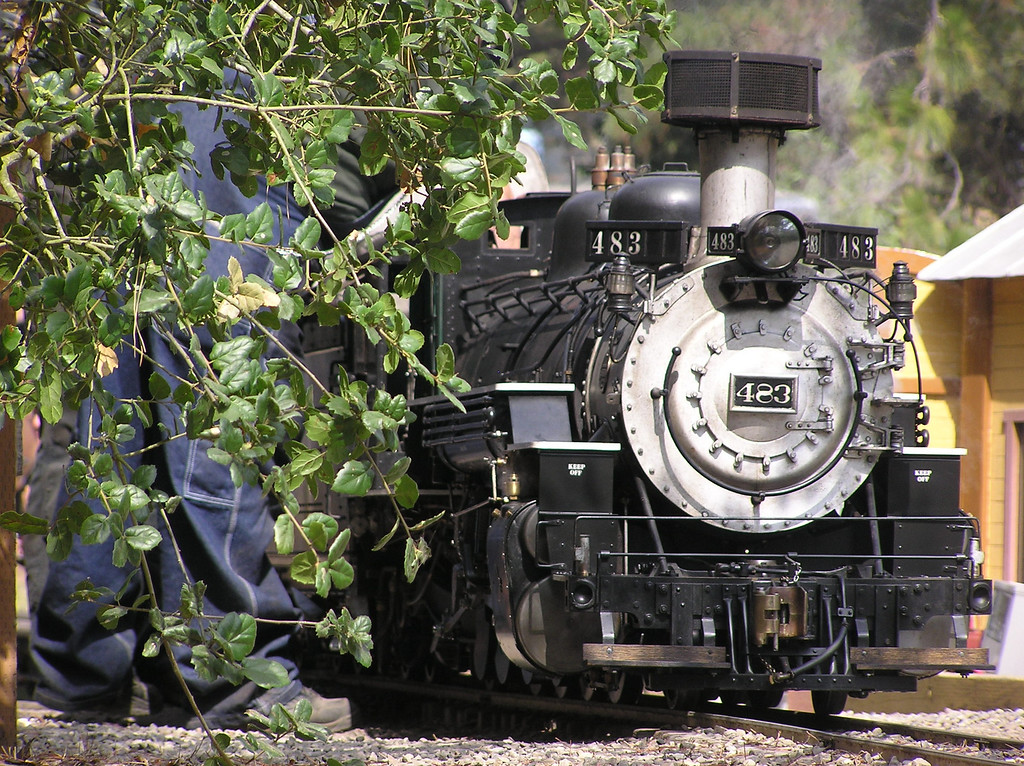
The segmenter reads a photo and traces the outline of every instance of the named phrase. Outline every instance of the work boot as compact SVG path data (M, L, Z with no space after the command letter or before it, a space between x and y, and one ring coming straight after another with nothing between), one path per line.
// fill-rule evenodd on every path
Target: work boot
M323 697L311 688L304 686L299 694L284 705L287 710L294 714L300 702L305 699L310 703L312 710L309 719L309 723L316 724L325 728L330 732L343 732L353 728L356 715L356 709L346 697L335 698Z
M152 718L164 708L162 695L157 687L133 677L131 686L119 694L110 694L84 702L70 702L61 695L41 686L35 688L34 705L22 704L24 709L36 715L83 723L123 723Z

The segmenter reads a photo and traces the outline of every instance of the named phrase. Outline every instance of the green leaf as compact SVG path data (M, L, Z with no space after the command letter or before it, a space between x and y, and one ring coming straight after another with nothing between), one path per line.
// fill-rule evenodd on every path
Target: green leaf
M663 91L664 83L666 79L668 70L667 64L663 61L659 61L648 69L644 74L643 83L646 85L655 87Z
M595 109L599 104L599 100L593 85L592 81L587 78L580 77L568 80L565 85L566 94L569 100L570 104L574 109L583 110Z
M156 400L165 400L170 398L171 394L171 389L169 384L164 377L157 372L152 372L148 380L149 390L149 395Z
M257 341L249 336L239 336L225 342L215 343L209 357L212 366L220 372L220 383L230 392L236 392L251 386L262 370L255 358L258 354L260 347Z
M346 110L340 110L332 112L331 124L329 128L324 134L324 138L331 143L340 144L348 139L355 121L355 117L352 111Z
M615 64L610 59L604 58L593 69L593 74L596 80L601 83L611 83L617 81L618 73Z
M252 615L229 612L223 616L216 628L216 633L218 641L232 660L239 661L246 657L254 650L257 631L256 622Z
M395 497L396 501L403 507L408 509L414 507L419 497L419 489L415 481L409 475L402 475L394 485Z
M148 494L141 488L131 484L110 487L109 493L111 504L125 514L132 512L137 513L146 509L150 501Z
M326 563L321 563L316 566L314 581L314 589L318 597L325 598L329 595L331 586L331 577L330 572Z
M457 255L449 249L445 248L431 248L425 253L426 264L429 269L435 273L440 274L452 274L458 272L461 267L461 261Z
M481 161L476 157L463 158L449 157L442 161L441 169L452 184L467 184L482 176L483 168Z
M211 4L208 18L208 22L211 32L218 37L224 37L229 30L229 26L230 18L220 2Z
M447 512L443 511L434 516L421 521L409 528L409 532L420 532L439 521L446 516Z
M98 513L90 516L82 522L80 534L84 544L89 545L102 543L109 539L111 532L111 527L110 518L103 514Z
M235 241L239 241L244 238L245 234L246 216L241 213L224 215L220 221L219 232L221 236Z
M369 431L388 430L394 430L398 424L394 419L383 413L372 410L362 413L361 419L363 423Z
M276 518L274 526L274 532L275 546L278 553L283 555L287 555L291 554L294 548L294 542L295 532L293 523L290 516L283 513Z
M348 561L342 558L328 564L330 573L331 583L335 589L342 590L350 586L354 580L354 569Z
M215 285L213 279L207 274L203 274L181 295L182 310L196 318L206 316L212 313L214 309L214 297Z
M80 264L70 270L65 280L63 295L64 301L70 306L81 309L92 288L92 270L88 264Z
M49 530L49 522L45 519L27 513L12 511L7 511L0 514L0 527L12 532L19 534L46 534Z
M384 548L393 538L399 529L401 521L400 519L396 518L395 522L391 529L383 536L379 539L372 549L375 552Z
M324 453L313 449L297 449L291 450L289 456L290 457L289 470L294 474L303 478L315 476L325 464L326 460Z
M345 463L343 467L338 473L332 485L332 490L341 494L360 496L364 496L372 486L374 474L369 464L360 461L350 460Z
M102 86L103 80L103 75L95 71L91 71L85 74L83 81L83 87L90 93L95 92Z
M393 484L403 475L408 471L412 461L408 456L403 456L397 460L393 466L385 474L385 481L389 484Z
M319 222L314 217L310 216L303 219L295 231L292 238L292 242L295 247L308 250L316 248L319 242L321 235L321 227Z
M339 533L333 542L328 552L328 562L333 563L340 559L343 555L349 542L351 535L351 530L347 528Z
M569 71L575 67L578 55L578 44L571 42L566 45L562 55L562 66L564 70Z
M651 85L637 85L633 90L634 96L642 107L654 111L662 109L664 99L664 92L662 87Z
M267 244L273 240L274 215L268 203L262 202L246 217L245 230L246 238L260 244Z
M92 509L85 503L81 501L74 501L58 511L56 519L47 537L46 544L47 555L53 560L58 561L65 559L70 552L74 537L80 530L82 525L86 519L94 515Z
M554 115L561 128L564 138L573 146L582 150L586 150L587 146L579 126L567 119L558 115Z
M146 551L154 549L160 543L162 538L161 534L156 528L149 525L138 525L125 529L124 538L127 543L133 550L142 551Z
M63 415L62 384L62 378L55 371L44 371L43 375L39 382L38 392L40 413L46 422L57 425Z
M490 197L474 193L468 193L458 200L448 213L448 218L454 225L456 235L464 239L471 240L480 238L493 223Z
M136 468L131 477L131 483L139 487L149 488L153 485L157 477L157 466L150 464L144 464Z
M114 604L116 605L99 605L96 616L101 625L108 630L114 630L117 626L121 618L128 614L127 608Z
M443 381L450 379L455 373L455 365L454 352L449 344L443 343L437 350L435 354L435 359L436 373L439 379Z
M283 103L285 92L282 82L271 72L255 78L255 82L259 99L262 104L268 106L279 106Z
M206 589L206 584L202 581L197 581L191 586L187 583L182 584L180 591L180 606L182 619L189 620L195 617L203 614L203 606Z
M280 662L264 658L254 657L246 657L242 662L244 676L262 688L278 688L286 686L290 681L288 672Z
M407 581L412 583L422 565L429 559L431 552L428 544L425 539L414 540L412 537L406 539L404 562L404 571Z
M290 567L290 576L297 582L304 585L312 585L315 583L317 566L317 557L314 551L305 551L295 556Z
M157 657L160 653L162 646L162 636L158 633L154 633L145 641L142 651L142 656L151 659Z
M369 129L360 144L360 168L362 173L368 176L373 176L384 170L388 159L387 152L389 147L387 138L381 130Z
M302 520L302 527L312 546L318 551L325 551L328 546L328 540L332 540L338 532L338 523L333 517L318 512L310 514Z

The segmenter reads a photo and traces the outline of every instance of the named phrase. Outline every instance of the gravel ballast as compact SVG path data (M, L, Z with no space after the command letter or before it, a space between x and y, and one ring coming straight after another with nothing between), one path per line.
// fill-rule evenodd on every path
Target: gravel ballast
M290 736L275 744L281 755L256 757L242 746L243 732L230 732L234 741L232 751L237 763L284 764L325 764L331 759L345 765L363 763L369 766L597 766L788 766L896 766L864 754L849 754L739 730L697 729L678 731L638 731L631 735L573 742L531 741L527 738L405 736L371 729L357 729L330 737L327 741L304 742ZM137 765L173 764L183 766L203 763L213 752L203 732L170 727L66 722L26 712L19 717L18 752L7 755L7 763ZM885 715L878 719L895 720L942 729L1024 739L1024 710L946 711L937 714ZM906 762L900 766L923 766L927 764Z

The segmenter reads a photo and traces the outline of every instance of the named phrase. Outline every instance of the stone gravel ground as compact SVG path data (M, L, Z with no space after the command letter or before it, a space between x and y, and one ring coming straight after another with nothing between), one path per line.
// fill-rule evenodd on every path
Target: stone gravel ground
M940 713L856 713L850 714L858 717L881 721L898 723L978 736L985 736L1018 741L1024 744L1024 708L994 710L946 710Z
M562 741L541 736L489 737L473 733L465 737L398 734L376 729L359 729L331 736L327 741L301 742L289 736L277 744L277 756L255 755L243 747L244 732L232 732L232 753L237 764L325 764L347 766L554 766L927 766L926 762L887 763L869 756L833 752L821 747L743 731L716 728L681 731L638 731L624 736L586 737L579 741ZM157 726L70 723L25 712L19 717L18 752L4 754L4 764L66 764L86 766L191 766L202 764L211 754L211 746L201 732ZM1004 736L1024 736L1024 710L995 711L946 711L937 714L885 715L878 718L904 721L946 729L1001 731Z
M237 763L284 764L327 764L332 761L349 766L361 763L367 766L563 766L704 766L729 764L735 766L808 766L833 763L837 766L887 766L879 762L846 756L836 759L821 748L734 730L701 730L620 737L608 740L577 742L532 742L509 738L499 740L474 737L412 738L356 730L319 742L300 742L290 737L279 743L280 757L254 756L235 746L232 751ZM197 733L159 727L114 727L96 724L79 725L23 719L19 753L7 763L104 765L123 764L200 764L211 755L210 745Z

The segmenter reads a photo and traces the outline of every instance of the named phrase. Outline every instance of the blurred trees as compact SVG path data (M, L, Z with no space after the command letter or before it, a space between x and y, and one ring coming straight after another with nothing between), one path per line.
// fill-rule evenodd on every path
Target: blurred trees
M853 3L815 0L674 0L678 23L674 35L679 48L739 50L807 55L823 59L820 96L823 125L819 130L790 133L779 157L780 187L818 200L823 220L879 227L881 242L944 253L1024 201L1024 76L1024 5L1014 0L861 0ZM608 142L631 140L640 161L659 167L668 160L697 161L690 131L652 125L631 139L604 124Z

